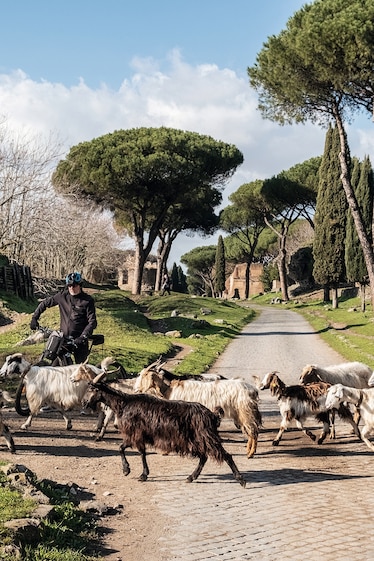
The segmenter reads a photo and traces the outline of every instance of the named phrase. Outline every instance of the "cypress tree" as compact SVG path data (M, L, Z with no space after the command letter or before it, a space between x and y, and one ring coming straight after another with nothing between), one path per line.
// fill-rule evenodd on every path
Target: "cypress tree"
M315 233L313 245L313 254L314 260L313 275L316 282L324 286L325 290L324 299L329 300L329 290L333 288L333 308L337 307L337 288L339 283L345 279L345 231L348 205L342 186L339 155L340 149L340 142L338 128L329 126L326 136L325 145L320 170L315 217Z
M226 281L225 272L226 267L225 260L225 252L224 248L223 237L220 235L218 239L218 243L216 252L215 263L215 277L214 286L215 292L220 298L225 290L225 279Z
M187 293L187 280L186 276L183 271L182 267L180 265L177 267L178 279L178 291L182 293Z
M179 282L177 266L175 262L174 262L172 267L171 276L171 282L173 291L180 292L179 287Z
M357 201L368 237L372 241L372 226L373 208L374 186L374 177L369 157L365 157L361 164L356 157L354 160L351 182L354 189ZM365 288L369 283L368 273L361 245L359 241L353 219L349 210L348 212L345 251L345 261L348 281L358 282L360 286L361 304L362 311L365 311Z

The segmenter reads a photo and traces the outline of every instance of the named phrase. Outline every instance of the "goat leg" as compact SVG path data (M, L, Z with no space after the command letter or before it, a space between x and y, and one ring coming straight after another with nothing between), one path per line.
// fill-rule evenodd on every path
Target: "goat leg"
M239 471L231 454L230 454L224 450L224 459L231 469L233 474L234 474L235 479L239 482L242 487L246 487L246 482L244 478Z
M352 413L348 406L342 403L340 403L339 408L337 411L342 420L346 421L351 425L352 429L352 434L355 434L361 441L361 436L360 431L357 424L355 420L357 417L356 415L352 415ZM331 411L335 411L334 409Z
M119 448L122 464L122 466L123 472L125 476L129 475L130 471L130 466L126 458L125 454L125 450L126 446L123 444L121 444Z
M374 451L374 444L368 439L366 435L371 433L371 428L364 426L361 431L361 435L362 439L370 450Z
M279 431L275 439L273 440L272 445L274 446L278 446L281 439L285 430L287 430L288 424L288 420L284 418L283 418L281 423Z
M33 416L34 415L30 414L26 421L22 424L20 428L23 430L28 430L28 429L31 424L33 417Z
M335 426L335 422L336 410L332 409L330 412L330 439L335 439L336 437Z
M203 455L205 456L200 456L199 463L195 470L194 470L192 474L187 477L186 481L190 483L198 478L203 468L207 461L207 456Z
M257 448L257 440L256 438L251 436L251 437L248 438L246 452L247 450L247 457L248 459L254 456L255 453Z
M139 476L138 480L141 481L146 481L148 477L149 473L149 470L146 459L146 452L144 448L138 450L141 455L143 467L143 471L141 475Z
M2 434L4 437L6 441L8 448L11 452L11 453L15 453L16 451L15 445L9 429L7 425L3 424L2 425Z

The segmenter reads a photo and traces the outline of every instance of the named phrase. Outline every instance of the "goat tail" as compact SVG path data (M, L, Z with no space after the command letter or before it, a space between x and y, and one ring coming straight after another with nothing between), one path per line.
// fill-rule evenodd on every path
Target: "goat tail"
M28 406L28 404L24 409L22 406L21 399L25 391L25 388L24 379L21 379L20 383L17 389L15 397L15 408L17 413L21 416L28 417L30 414L30 410Z
M238 412L238 419L243 433L248 437L247 448L247 457L250 458L254 455L257 449L259 430L262 425L262 416L257 403L254 401L249 403L243 404Z

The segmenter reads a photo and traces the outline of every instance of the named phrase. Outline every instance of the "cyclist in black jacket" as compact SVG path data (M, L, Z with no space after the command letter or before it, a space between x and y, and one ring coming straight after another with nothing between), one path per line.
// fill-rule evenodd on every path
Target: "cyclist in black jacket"
M85 361L89 353L88 346L88 338L93 332L97 325L95 305L93 298L82 290L82 284L83 280L80 273L75 272L67 275L65 289L53 296L47 298L40 302L33 315L29 326L33 330L39 329L39 325L38 321L42 313L48 308L53 307L58 305L60 313L60 329L63 333L65 337L72 337L74 340L75 348L73 352L75 361L77 364Z

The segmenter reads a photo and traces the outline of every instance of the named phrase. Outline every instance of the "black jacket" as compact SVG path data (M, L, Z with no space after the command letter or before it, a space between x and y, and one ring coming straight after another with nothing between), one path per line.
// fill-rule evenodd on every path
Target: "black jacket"
M97 326L95 307L94 301L92 297L86 293L82 291L75 296L70 295L67 288L61 292L42 301L35 310L33 316L37 321L41 314L48 308L58 305L60 312L60 329L66 337L71 336L75 338L82 336L89 337Z

